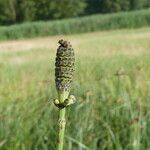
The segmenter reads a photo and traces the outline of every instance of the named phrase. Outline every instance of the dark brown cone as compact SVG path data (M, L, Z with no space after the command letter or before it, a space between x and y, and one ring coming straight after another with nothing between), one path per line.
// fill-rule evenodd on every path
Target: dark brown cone
M60 45L57 50L55 66L55 78L56 86L57 90L62 91L69 91L70 89L73 77L74 69L75 65L74 67L75 60L74 51L72 47L69 42L63 40L59 40L59 42L58 42Z

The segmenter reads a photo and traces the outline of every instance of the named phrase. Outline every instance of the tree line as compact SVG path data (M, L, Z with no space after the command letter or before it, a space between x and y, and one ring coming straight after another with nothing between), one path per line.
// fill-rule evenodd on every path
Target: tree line
M123 11L127 11L145 8L150 6L150 1L148 0L0 0L0 24L2 25L19 23L31 21L45 20L50 20L67 18L86 15L98 13L109 13Z

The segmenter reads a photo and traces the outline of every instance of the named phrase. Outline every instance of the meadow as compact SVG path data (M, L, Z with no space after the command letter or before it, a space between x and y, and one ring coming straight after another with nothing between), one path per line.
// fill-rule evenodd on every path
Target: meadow
M70 41L75 49L76 55L76 70L71 93L75 95L77 99L76 103L67 109L67 123L65 141L65 150L146 150L150 149L150 85L150 27L137 29L128 29L107 31L70 35L60 36L11 41L0 42L0 150L55 150L57 134L56 132L57 126L58 112L57 108L53 105L52 100L57 97L54 79L54 66L56 49L58 45L57 41L62 38Z

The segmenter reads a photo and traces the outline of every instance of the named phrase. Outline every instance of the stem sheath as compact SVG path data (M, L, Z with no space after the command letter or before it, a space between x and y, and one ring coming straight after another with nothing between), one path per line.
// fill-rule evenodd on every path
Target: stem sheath
M58 146L57 150L63 150L64 137L65 129L66 122L65 118L66 108L61 108L63 109L59 109L59 119L58 124L59 128L58 141ZM63 103L65 99L67 99L69 94L70 93L65 91L61 92L59 90L58 95L58 96L60 103Z

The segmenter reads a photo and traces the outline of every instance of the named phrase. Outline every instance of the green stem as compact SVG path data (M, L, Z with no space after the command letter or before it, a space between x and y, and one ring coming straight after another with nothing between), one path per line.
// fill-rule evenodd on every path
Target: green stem
M59 127L58 142L58 146L57 150L63 150L64 137L65 129L66 122L65 118L66 108L62 108L64 109L59 109L59 123L58 121ZM63 101L68 98L69 92L64 92L66 91L62 92L59 91L58 94L59 102L61 103L65 102Z

